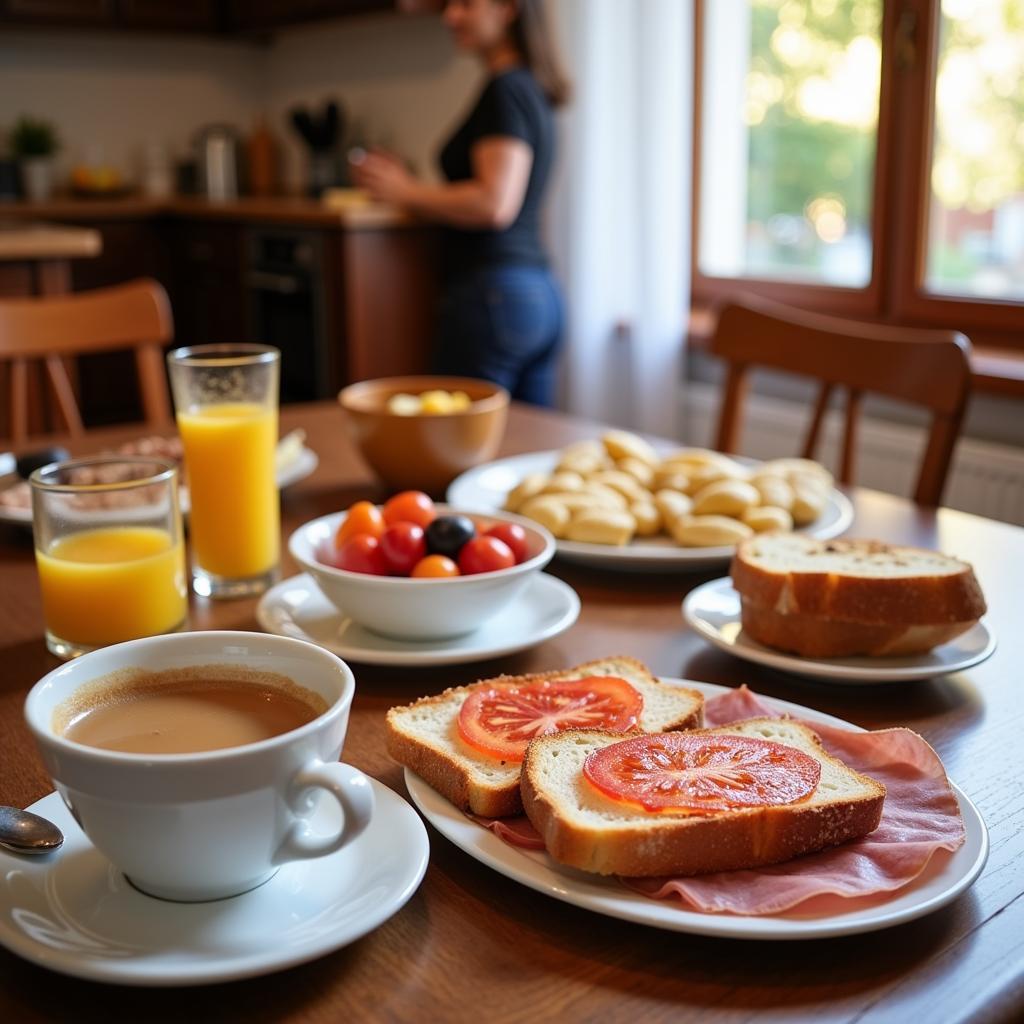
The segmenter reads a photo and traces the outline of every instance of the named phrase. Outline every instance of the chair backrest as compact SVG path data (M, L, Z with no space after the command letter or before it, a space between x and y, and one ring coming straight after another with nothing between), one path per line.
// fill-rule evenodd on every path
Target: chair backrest
M57 297L0 300L0 364L9 364L10 430L13 441L23 440L29 432L29 364L35 360L43 363L68 432L74 437L85 431L64 358L91 353L134 348L145 422L154 426L168 423L171 415L161 346L173 339L173 322L167 294L158 282L144 278L122 285Z
M839 481L853 484L857 426L864 392L873 392L927 408L932 412L931 427L913 497L919 505L939 505L968 399L971 378L969 364L970 342L956 331L904 329L849 321L795 310L772 303L745 298L722 307L710 351L728 364L716 445L722 452L734 452L739 440L742 410L752 367L765 367L817 379L821 384L802 455L813 459L829 400L837 387L848 392Z

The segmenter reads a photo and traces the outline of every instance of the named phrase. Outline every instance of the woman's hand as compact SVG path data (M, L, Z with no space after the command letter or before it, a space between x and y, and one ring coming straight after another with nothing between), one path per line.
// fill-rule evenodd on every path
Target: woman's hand
M418 184L416 177L410 173L397 157L381 151L373 151L362 154L358 161L350 161L353 180L357 186L366 190L374 199L398 204L409 203Z

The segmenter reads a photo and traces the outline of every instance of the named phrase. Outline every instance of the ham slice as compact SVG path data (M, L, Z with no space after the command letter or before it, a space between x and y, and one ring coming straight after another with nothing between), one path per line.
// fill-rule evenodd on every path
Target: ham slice
M834 848L771 867L682 878L622 879L622 883L635 891L654 898L679 900L688 910L747 915L778 915L799 909L800 916L829 914L871 903L903 887L924 873L936 856L945 857L964 843L965 833L959 808L938 755L920 736L904 728L861 733L808 721L802 722L819 735L825 748L851 767L885 784L887 793L879 828L868 836ZM772 706L744 687L707 701L704 714L708 725L721 725L756 716L779 716ZM495 821L476 819L510 843L532 850L544 847L526 818Z

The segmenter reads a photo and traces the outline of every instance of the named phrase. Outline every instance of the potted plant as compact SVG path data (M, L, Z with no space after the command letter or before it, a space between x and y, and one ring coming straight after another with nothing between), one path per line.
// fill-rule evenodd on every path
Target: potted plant
M16 123L10 134L10 148L12 153L20 162L23 192L30 201L44 202L49 199L53 189L54 169L53 157L60 145L54 128L49 122L23 115Z

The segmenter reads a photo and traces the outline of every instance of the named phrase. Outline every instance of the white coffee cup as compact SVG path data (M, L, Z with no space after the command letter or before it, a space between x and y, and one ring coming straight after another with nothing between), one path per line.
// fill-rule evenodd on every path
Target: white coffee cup
M99 649L57 668L31 688L24 712L56 788L90 841L140 889L157 897L182 901L203 901L236 895L262 884L285 862L330 854L357 838L373 814L373 794L366 776L338 760L345 736L355 684L351 669L335 655L302 641L248 632L211 631L150 637ZM54 711L84 684L128 667L151 671L222 664L281 674L322 697L329 708L308 724L259 742L211 751L158 755L120 752L86 746L62 737L54 726ZM333 835L314 834L307 821L325 790L343 811L343 824Z

